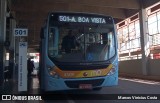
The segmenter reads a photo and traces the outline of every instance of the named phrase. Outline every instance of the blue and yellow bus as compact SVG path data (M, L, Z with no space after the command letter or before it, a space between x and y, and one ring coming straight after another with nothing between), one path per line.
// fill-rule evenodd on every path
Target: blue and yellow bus
M40 86L41 90L48 91L68 90L73 89L88 89L99 90L103 87L117 85L118 83L118 61L117 44L117 40L114 21L112 17L103 15L86 13L52 12L48 16L45 24L41 30L40 56L40 68L39 72Z

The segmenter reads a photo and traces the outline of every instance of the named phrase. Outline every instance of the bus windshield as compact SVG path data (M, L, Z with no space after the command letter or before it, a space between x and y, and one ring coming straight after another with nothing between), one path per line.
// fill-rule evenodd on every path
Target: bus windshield
M116 52L115 43L115 38L114 25L110 23L111 24L107 24L104 20L104 23L89 23L69 22L64 22L52 21L51 23L50 21L48 36L48 56L53 59L59 62L88 62L101 61L105 61L109 59L114 56Z

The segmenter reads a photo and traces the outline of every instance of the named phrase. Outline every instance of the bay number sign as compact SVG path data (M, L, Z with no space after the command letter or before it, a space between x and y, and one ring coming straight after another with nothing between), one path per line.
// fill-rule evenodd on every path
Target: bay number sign
M28 36L28 29L20 28L15 28L13 32L14 32L14 36Z

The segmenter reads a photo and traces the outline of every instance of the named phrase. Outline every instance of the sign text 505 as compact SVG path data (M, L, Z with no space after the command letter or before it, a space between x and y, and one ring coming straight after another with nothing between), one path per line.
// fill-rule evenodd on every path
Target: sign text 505
M28 34L28 29L16 28L14 30L14 35L17 36L27 36Z

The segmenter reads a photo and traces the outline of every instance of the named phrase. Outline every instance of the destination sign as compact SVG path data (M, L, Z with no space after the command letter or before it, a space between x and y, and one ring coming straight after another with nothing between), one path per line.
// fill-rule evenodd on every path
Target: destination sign
M85 23L96 23L105 24L106 22L105 18L97 17L91 17L77 16L59 16L59 21L64 22L72 22Z

